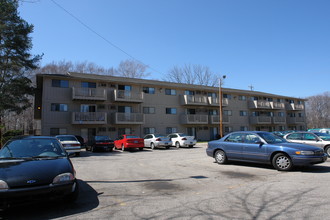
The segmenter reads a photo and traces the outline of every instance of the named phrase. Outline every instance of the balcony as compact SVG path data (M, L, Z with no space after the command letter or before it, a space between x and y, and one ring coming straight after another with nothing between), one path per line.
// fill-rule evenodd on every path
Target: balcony
M107 124L107 113L105 112L73 112L72 115L72 124L86 124L84 125L91 124Z
M285 109L285 103L277 102L271 102L271 105L272 109Z
M219 115L212 115L208 116L210 117L210 124L220 124L220 119ZM222 122L224 124L228 124L230 123L230 119L229 116L225 115L224 117L223 115Z
M183 95L183 105L201 105L203 106L208 105L208 98L207 96L203 96L187 95Z
M273 124L286 124L286 117L274 117L272 118L273 120Z
M300 110L304 110L304 106L305 105L301 104L287 103L286 105L286 109L289 110L295 111L295 110L299 111Z
M107 94L106 92L107 90L103 88L77 88L73 87L72 90L72 99L75 100L85 100L102 101L106 101L107 99Z
M307 122L305 121L305 117L287 117L287 123L290 124L299 124Z
M271 102L262 100L263 101L257 100L250 100L249 103L249 108L254 109L271 109L272 107Z
M144 114L140 113L114 113L114 124L144 124Z
M209 104L213 106L219 106L219 98L217 97L208 97ZM222 106L228 106L229 101L228 98L223 98L222 101Z
M272 124L272 117L268 116L250 116L250 124Z
M119 102L129 102L142 103L144 98L143 93L144 92L137 92L135 93L131 91L119 90L114 90L113 93L114 97L114 101Z
M201 115L189 114L185 114L187 115L182 115L181 120L182 120L181 123L184 124L208 124L208 115Z

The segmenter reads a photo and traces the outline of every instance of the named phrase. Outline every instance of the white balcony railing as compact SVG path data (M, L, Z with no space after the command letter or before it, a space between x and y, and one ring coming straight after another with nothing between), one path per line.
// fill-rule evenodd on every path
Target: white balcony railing
M106 101L107 99L107 94L106 92L107 90L103 88L77 88L73 87L72 90L72 99L75 100L97 100Z
M107 113L105 112L73 112L72 115L72 124L106 124L107 122Z

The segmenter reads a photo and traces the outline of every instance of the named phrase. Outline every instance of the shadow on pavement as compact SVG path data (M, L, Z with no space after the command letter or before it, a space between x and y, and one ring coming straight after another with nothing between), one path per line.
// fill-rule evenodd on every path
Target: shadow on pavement
M78 215L81 213L87 212L94 209L99 206L98 194L92 187L82 180L78 180L79 185L80 189L78 198L74 204L66 203L62 200L50 201L46 201L42 203L34 203L30 205L22 206L18 206L10 208L4 212L0 213L0 219L50 219L64 217L74 215Z

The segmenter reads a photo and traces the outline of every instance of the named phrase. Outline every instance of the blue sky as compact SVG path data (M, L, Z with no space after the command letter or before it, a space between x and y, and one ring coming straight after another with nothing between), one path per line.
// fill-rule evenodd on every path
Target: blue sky
M256 91L303 98L329 91L330 73L330 1L326 0L28 0L21 2L19 10L22 18L34 25L32 54L44 53L42 65L55 61L65 60L74 62L89 61L104 67L117 67L120 62L130 58L125 52L149 66L150 79L160 79L175 65L195 64L208 66L215 74L227 76L223 87L248 90L251 84ZM72 15L93 30L92 31L77 21ZM110 44L116 45L120 50Z

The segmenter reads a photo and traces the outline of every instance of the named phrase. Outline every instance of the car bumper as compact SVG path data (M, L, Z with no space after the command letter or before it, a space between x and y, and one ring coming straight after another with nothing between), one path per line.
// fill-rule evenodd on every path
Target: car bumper
M317 164L325 162L328 158L328 157L325 153L323 156L319 156L303 157L293 157L293 164L299 166L304 166L308 165Z
M196 141L185 141L179 144L182 146L187 147L192 145L196 145Z
M139 144L133 143L135 144L127 144L123 146L126 148L144 148L144 143L140 144Z
M208 148L207 147L206 152L207 156L214 157L213 152L213 150Z
M0 210L6 208L10 206L29 204L32 202L36 202L40 201L56 199L62 198L74 192L77 185L76 181L67 184L55 185L51 185L53 184L48 185L33 187L15 189L11 189L4 191L0 191Z
M170 141L160 141L158 142L154 142L156 147L161 147L162 146L166 147L167 146L171 146L172 144L172 142Z
M72 153L76 153L81 152L81 148L79 147L65 147L63 148L67 151L65 152Z

